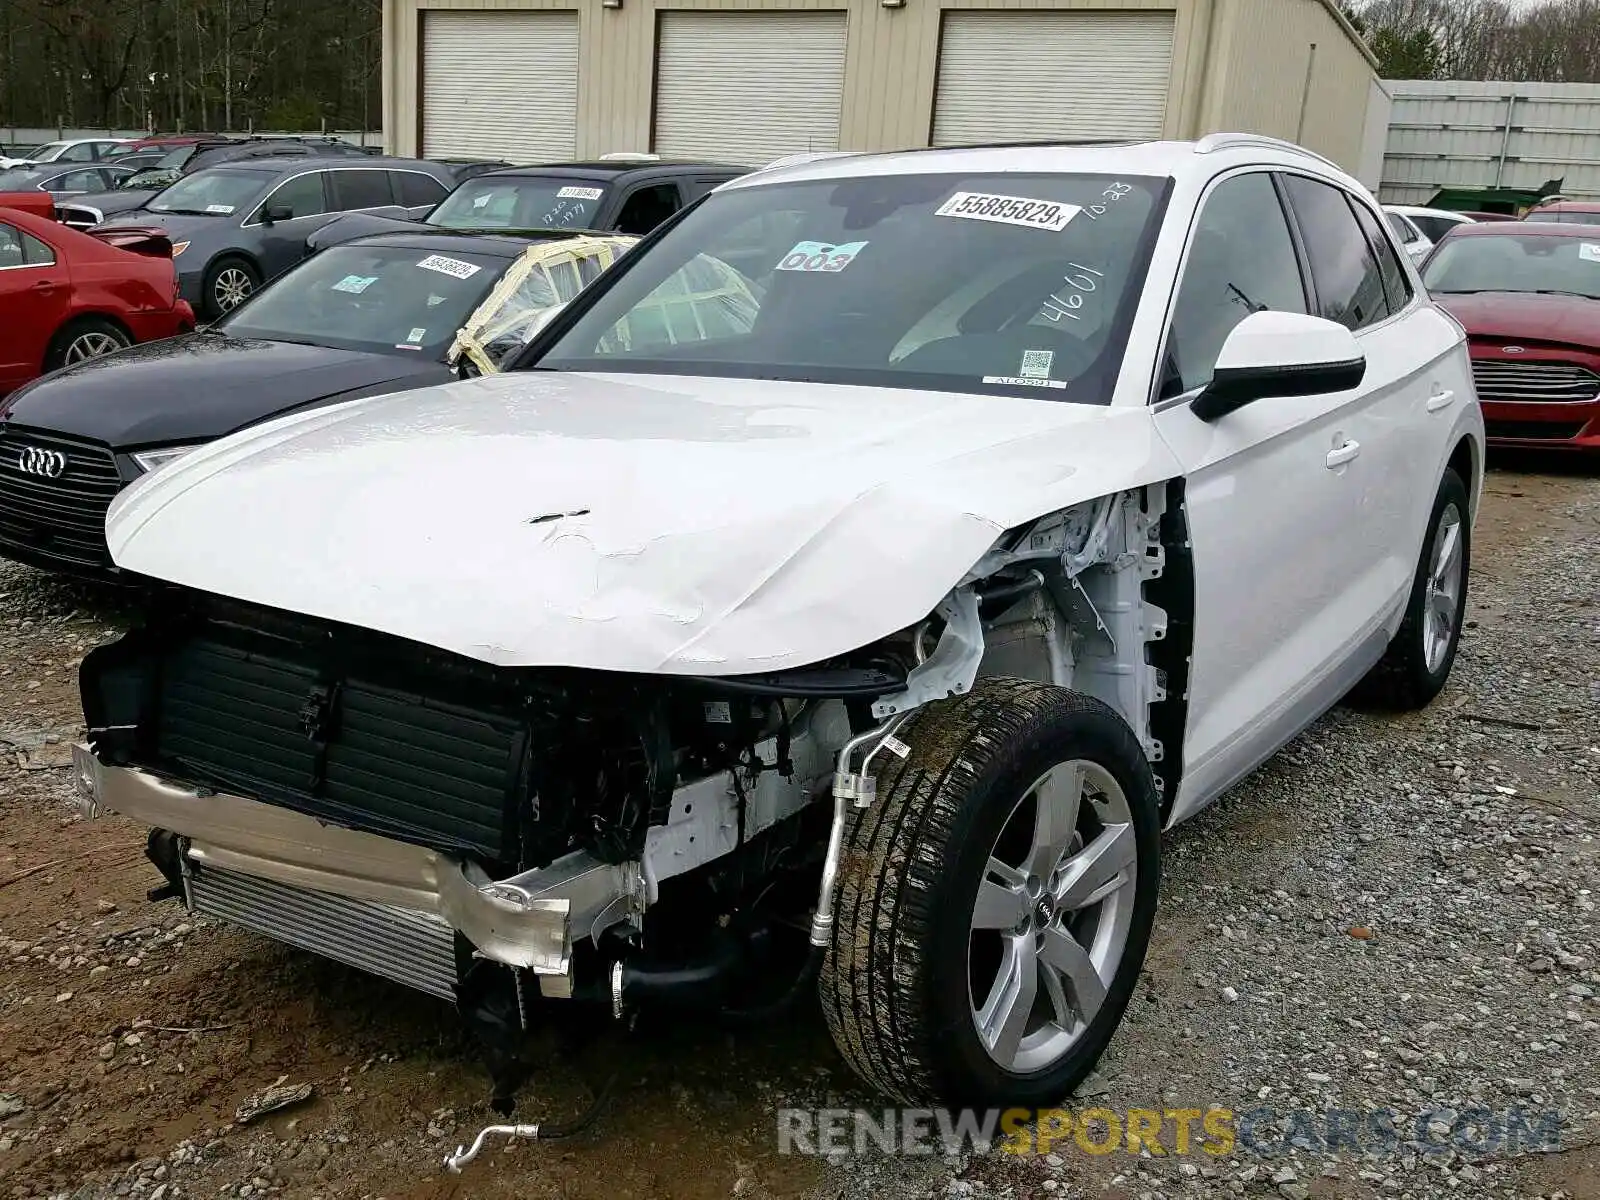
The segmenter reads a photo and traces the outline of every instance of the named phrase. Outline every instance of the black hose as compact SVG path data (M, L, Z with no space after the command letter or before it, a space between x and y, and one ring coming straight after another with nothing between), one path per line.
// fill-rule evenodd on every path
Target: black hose
M571 1138L581 1132L595 1121L609 1102L619 1075L614 1072L606 1081L588 1108L575 1119L564 1123L539 1123L537 1140L542 1141Z
M720 1011L721 1016L734 1023L749 1023L769 1021L792 1011L799 999L819 977L826 953L824 948L812 946L798 976L788 988L775 999L764 1004L745 1008L724 1007Z

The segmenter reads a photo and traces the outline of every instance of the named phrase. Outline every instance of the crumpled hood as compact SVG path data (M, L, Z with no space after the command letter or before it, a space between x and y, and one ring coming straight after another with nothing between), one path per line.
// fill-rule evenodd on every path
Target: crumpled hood
M136 210L157 194L162 189L150 188L130 188L96 193L88 193L69 197L62 201L61 207L93 208L107 218Z
M5 420L124 448L207 441L303 405L349 393L392 384L397 389L448 379L448 369L419 355L378 354L284 342L236 338L201 333L136 345L112 355L76 363L32 384L6 405Z
M930 392L739 380L517 372L295 415L215 443L140 481L115 501L106 524L112 556L121 568L201 590L393 634L495 664L730 676L802 666L859 647L923 618L1007 528L1067 505L1178 473L1146 410Z

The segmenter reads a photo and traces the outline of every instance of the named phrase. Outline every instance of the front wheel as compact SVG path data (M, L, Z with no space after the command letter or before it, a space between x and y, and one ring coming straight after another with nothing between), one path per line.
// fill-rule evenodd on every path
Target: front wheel
M1035 1107L1061 1101L1093 1067L1121 1020L1144 959L1156 908L1160 868L1160 822L1154 780L1141 746L1122 718L1097 700L1050 685L1014 679L983 680L968 696L932 705L901 731L912 754L882 769L876 804L855 816L848 831L833 941L819 985L824 1012L841 1054L868 1084L903 1103Z
M1428 531L1401 625L1378 665L1357 687L1352 699L1370 706L1394 710L1415 710L1427 706L1445 686L1456 658L1465 615L1471 560L1471 527L1470 502L1466 484L1454 470L1445 471L1430 516Z
M203 286L202 304L208 319L215 320L242 304L261 284L260 272L248 261L237 257L219 259L207 272Z

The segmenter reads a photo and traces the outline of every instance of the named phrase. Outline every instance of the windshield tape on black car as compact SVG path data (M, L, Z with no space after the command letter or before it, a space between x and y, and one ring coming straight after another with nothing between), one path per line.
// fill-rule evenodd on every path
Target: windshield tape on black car
M1078 206L1058 202L1011 196L969 192L956 192L937 209L934 215L1009 224L1060 233L1082 210Z

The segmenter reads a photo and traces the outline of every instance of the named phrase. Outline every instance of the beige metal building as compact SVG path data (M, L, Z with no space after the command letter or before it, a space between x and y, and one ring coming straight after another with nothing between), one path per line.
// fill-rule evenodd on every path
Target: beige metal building
M1122 137L1190 137L1223 128L1291 138L1359 171L1376 87L1375 60L1330 0L384 0L384 124L393 153L502 158L532 163L632 150L758 164L801 150L897 148L993 141Z

